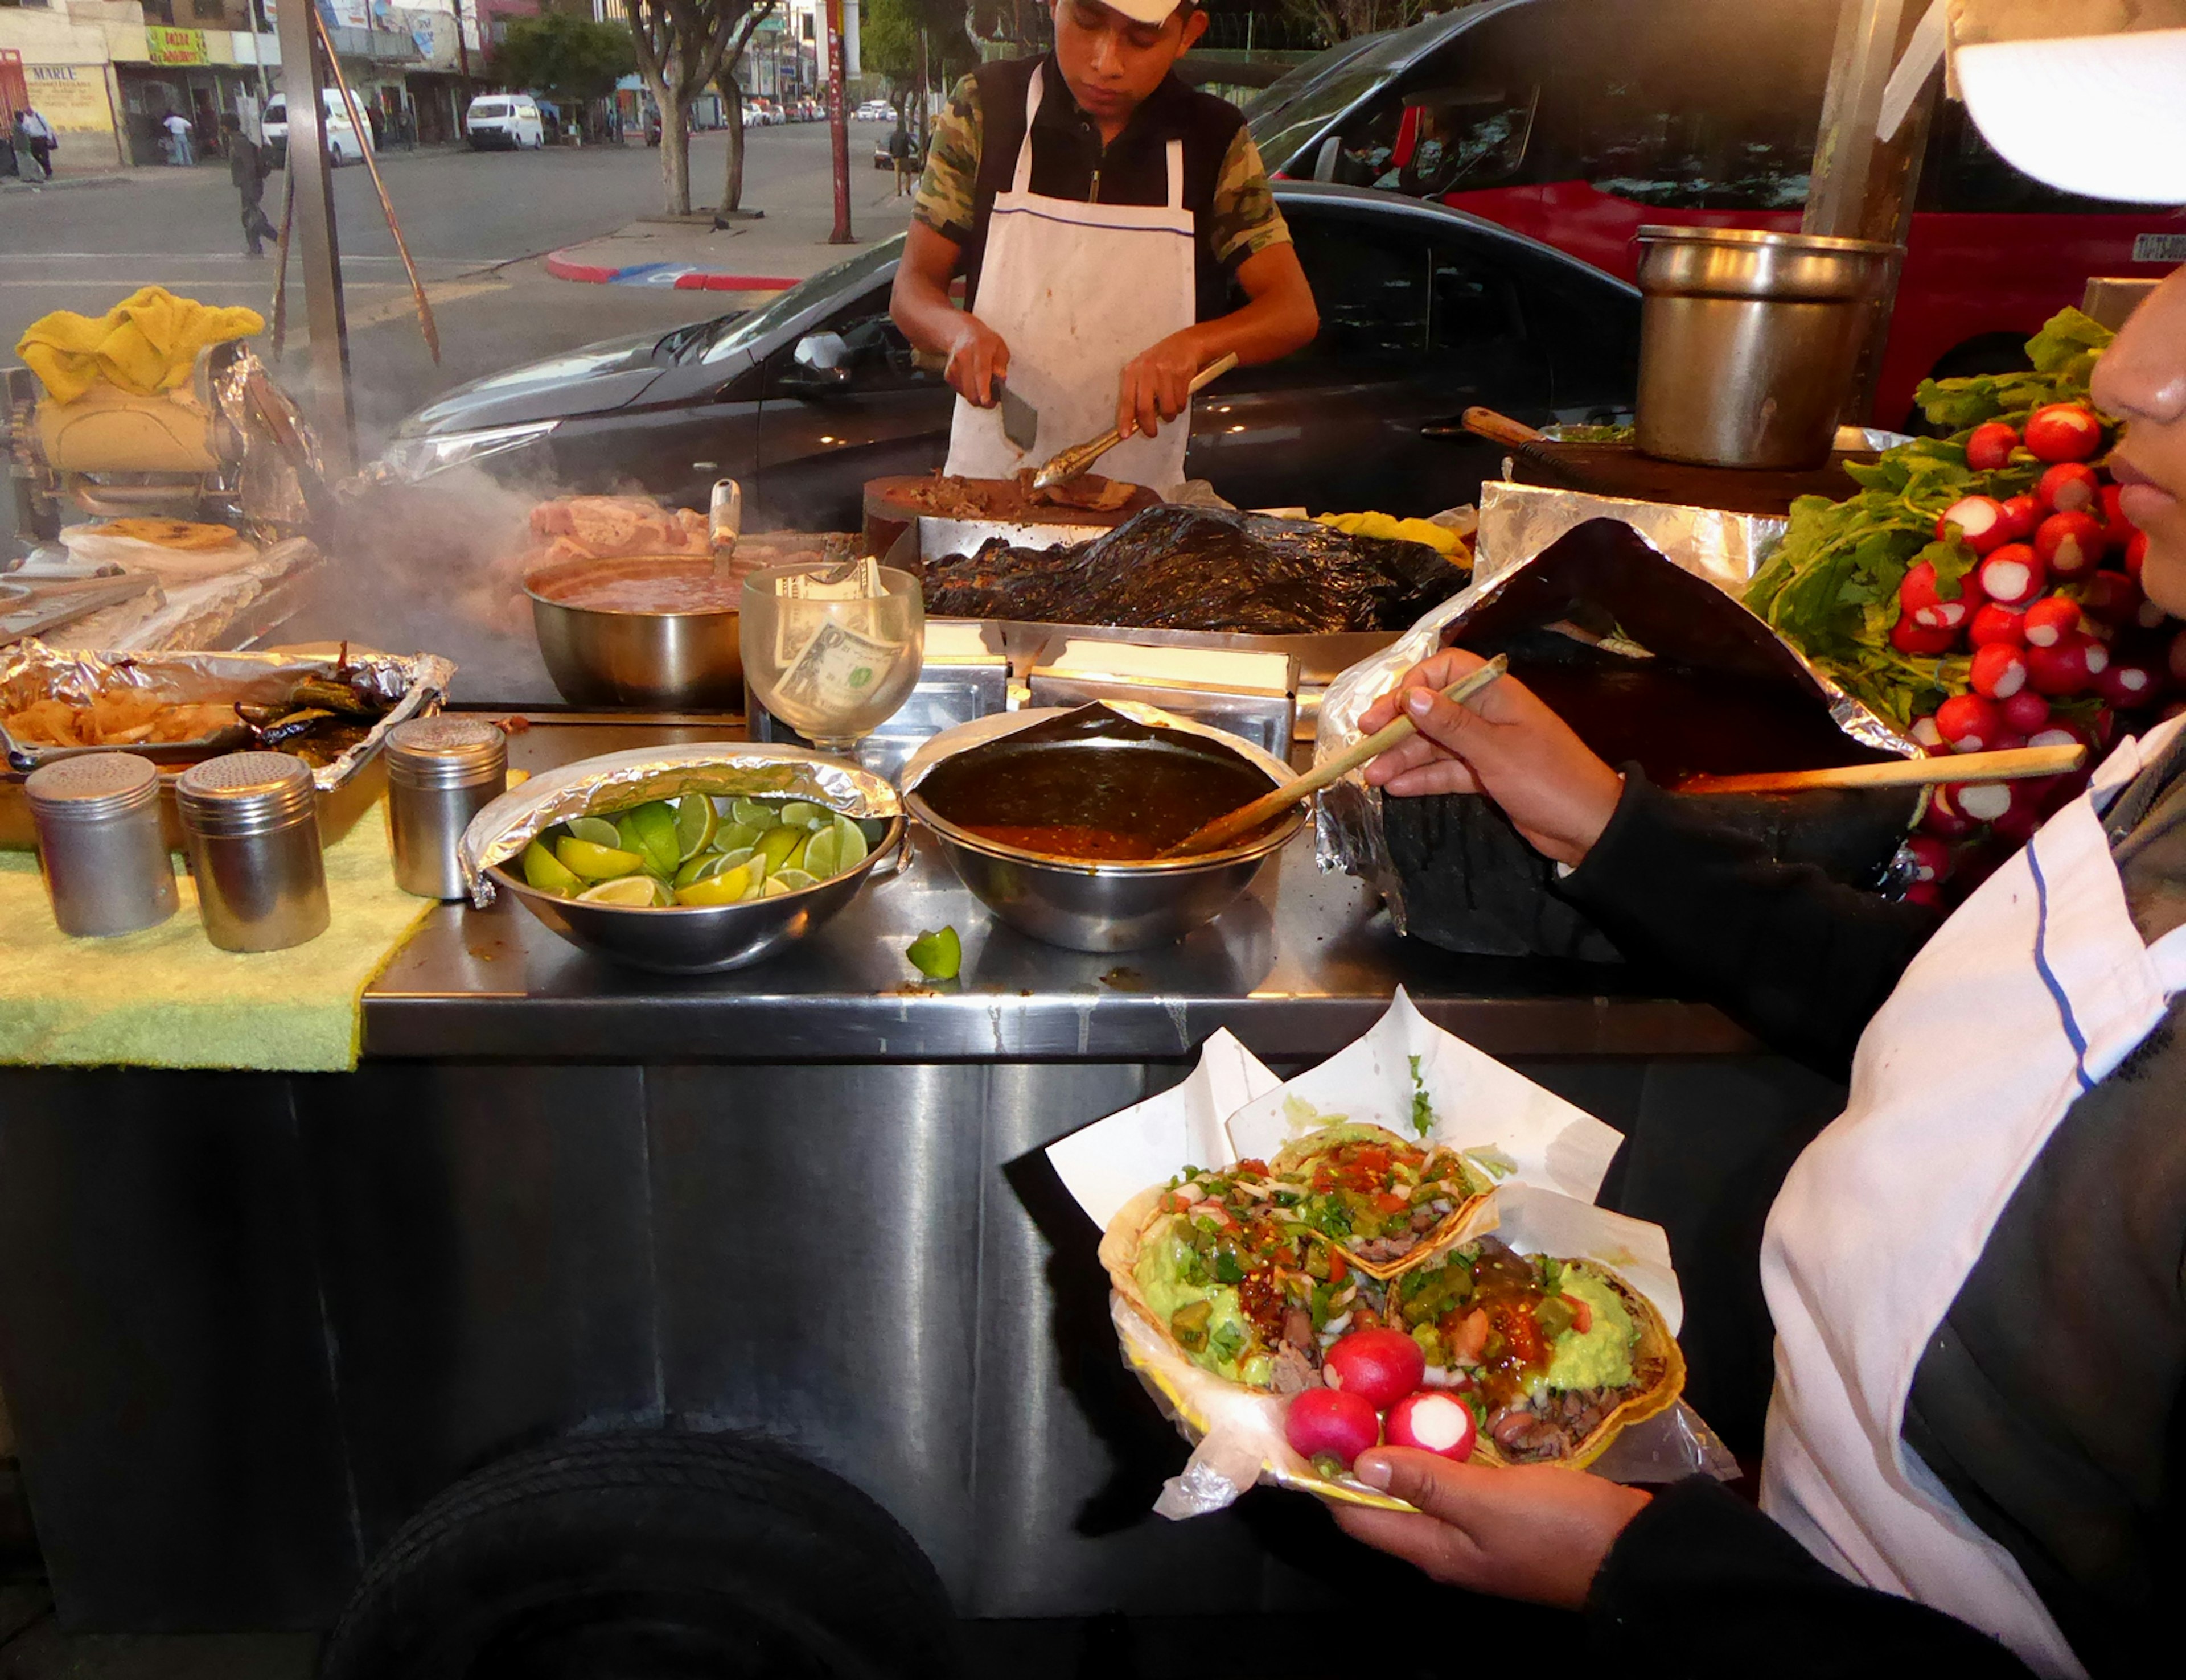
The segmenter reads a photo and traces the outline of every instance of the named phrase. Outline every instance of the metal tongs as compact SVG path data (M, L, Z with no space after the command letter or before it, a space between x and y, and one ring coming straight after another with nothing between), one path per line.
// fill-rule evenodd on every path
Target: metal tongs
M1103 454L1124 440L1121 430L1113 428L1090 441L1062 451L1037 471L1032 482L1035 490L1049 489L1085 473ZM1187 396L1195 395L1216 378L1238 365L1236 354L1230 351L1200 371L1191 383Z

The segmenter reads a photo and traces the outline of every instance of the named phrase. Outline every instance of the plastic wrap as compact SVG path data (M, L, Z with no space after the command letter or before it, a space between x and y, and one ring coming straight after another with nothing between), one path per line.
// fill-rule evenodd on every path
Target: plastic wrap
M780 797L805 800L852 817L894 818L901 809L896 790L887 780L857 767L799 748L721 742L636 748L579 761L534 776L485 806L466 827L457 848L468 892L480 909L492 904L496 888L484 871L520 853L537 834L568 819L586 814L604 794L632 804L698 792L717 797Z
M923 585L929 616L1017 619L1142 628L1285 634L1383 630L1398 628L1462 586L1466 574L1423 544L1348 535L1310 524L1229 511L1169 506L1149 510L1091 541L1029 551L989 541L972 554L927 561Z

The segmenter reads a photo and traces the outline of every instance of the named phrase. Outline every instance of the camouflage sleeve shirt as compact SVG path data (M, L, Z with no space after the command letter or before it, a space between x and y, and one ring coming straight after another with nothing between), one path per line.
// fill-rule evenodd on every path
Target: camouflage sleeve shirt
M969 75L958 82L943 114L933 123L928 160L914 198L913 218L961 246L972 238L975 218L975 190L981 161L984 127L978 87ZM1224 155L1215 184L1208 225L1214 260L1226 271L1269 247L1289 242L1291 235L1274 198L1261 156L1248 131L1241 126Z

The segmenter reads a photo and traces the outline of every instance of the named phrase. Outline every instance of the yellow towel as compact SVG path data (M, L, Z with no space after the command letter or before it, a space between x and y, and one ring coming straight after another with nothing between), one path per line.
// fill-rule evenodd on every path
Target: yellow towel
M16 344L17 355L32 369L53 400L64 403L78 399L101 377L125 391L148 397L185 383L198 354L207 346L256 334L265 328L262 316L246 307L210 307L154 286L143 288L96 320L65 311L50 313L32 324Z

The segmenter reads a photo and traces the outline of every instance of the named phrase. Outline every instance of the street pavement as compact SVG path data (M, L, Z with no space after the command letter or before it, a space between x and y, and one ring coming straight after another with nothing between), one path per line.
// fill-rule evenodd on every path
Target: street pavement
M854 247L833 247L830 131L819 122L748 130L743 208L766 212L723 235L654 221L663 200L658 151L641 145L476 154L457 148L384 153L379 167L435 313L444 354L436 367L422 342L404 273L364 168L350 165L334 177L361 454L373 455L402 416L457 384L603 339L670 328L721 313L747 300L736 294L636 285L588 285L552 278L543 259L556 249L602 240L615 249L681 249L701 234L724 266L754 275L805 276L900 229L908 217L888 174L871 163L877 125L850 125ZM246 304L269 315L274 262L243 255L237 199L223 165L149 169L0 195L0 354L8 356L25 326L52 309L98 315L140 286L155 283L209 304ZM725 168L726 135L693 137L693 201L717 203ZM292 264L289 306L292 346L303 342L301 287ZM283 176L268 180L266 208L277 220Z

